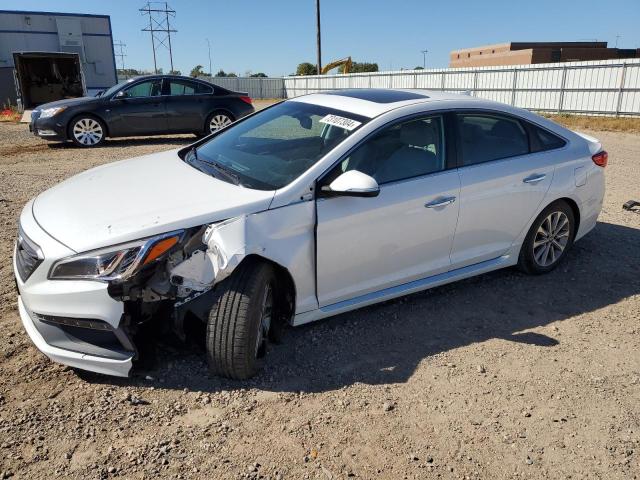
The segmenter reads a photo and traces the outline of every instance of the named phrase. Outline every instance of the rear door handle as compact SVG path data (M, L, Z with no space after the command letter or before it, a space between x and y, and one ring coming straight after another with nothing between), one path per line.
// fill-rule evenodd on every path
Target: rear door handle
M546 178L546 174L535 174L530 176L523 179L523 182L529 184L535 184L545 179Z
M427 208L434 208L441 207L454 203L456 199L456 197L441 197L425 204L426 209Z

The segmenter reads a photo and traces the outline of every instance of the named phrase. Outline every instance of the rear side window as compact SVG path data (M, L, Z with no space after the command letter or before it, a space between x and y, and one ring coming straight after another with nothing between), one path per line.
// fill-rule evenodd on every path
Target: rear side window
M504 116L489 114L477 114L457 114L458 129L460 140L462 156L462 164L466 166L525 154L529 153L529 144L527 134L523 126L518 120Z
M566 141L558 136L548 131L536 126L530 124L530 130L532 137L532 151L535 152L551 150L560 148L566 145Z
M212 91L211 87L206 86L199 83L186 81L182 80L170 80L170 95L191 95L205 93L211 93Z

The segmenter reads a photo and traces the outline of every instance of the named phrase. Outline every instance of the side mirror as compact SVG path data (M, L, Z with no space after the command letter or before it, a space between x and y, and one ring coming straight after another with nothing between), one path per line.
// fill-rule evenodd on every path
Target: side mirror
M122 90L118 92L111 98L119 100L125 99L129 96L128 93Z
M330 185L326 185L321 188L321 192L326 196L343 196L366 197L374 197L378 195L380 191L379 186L375 179L368 175L356 170L352 170L343 173L334 180Z
M106 90L98 90L100 91L96 92L95 97L99 97L102 96L105 91Z

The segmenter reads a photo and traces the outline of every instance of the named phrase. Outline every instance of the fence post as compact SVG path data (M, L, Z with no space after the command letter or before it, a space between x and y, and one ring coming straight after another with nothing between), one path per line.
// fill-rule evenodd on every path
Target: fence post
M563 65L563 68L560 88L559 101L557 111L559 115L562 111L563 103L564 99L565 87L566 83L567 67Z
M517 79L517 75L518 69L514 67L513 72L512 94L511 103L512 106L515 106L516 96Z
M623 61L621 76L617 96L615 116L618 117L620 113L622 105L623 91L624 86L627 67L627 63Z
M414 73L414 83L413 88L416 89L417 89L418 77L418 73L416 73L418 72Z
M306 76L305 89L305 94L309 94L309 76Z
M446 74L444 70L442 72L441 87L441 91L443 91L445 90L445 86L446 80L445 81Z
M477 97L477 87L478 75L478 71L476 70L474 71L473 90L473 96Z

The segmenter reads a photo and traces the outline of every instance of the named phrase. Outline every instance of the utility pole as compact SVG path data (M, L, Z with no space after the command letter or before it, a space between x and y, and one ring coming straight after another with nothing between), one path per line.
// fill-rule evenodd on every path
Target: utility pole
M163 46L169 50L171 71L174 70L172 54L171 33L175 33L178 31L170 27L170 17L175 17L176 11L170 8L167 2L156 2L148 2L144 7L138 10L144 15L149 15L149 26L142 29L142 31L150 32L151 36L154 62L154 72L158 74L157 59L156 51L158 47Z
M618 48L618 42L621 36L622 35L617 34L616 37L615 48Z
M120 59L121 68L124 72L125 66L124 58L126 55L123 48L127 46L123 42L118 40L119 41L114 41L113 45L114 47L114 56Z
M428 52L428 50L426 48L425 50L421 50L421 52L423 55L423 69L426 68L426 55Z
M321 69L322 65L321 60L321 36L320 13L320 0L316 0L316 12L317 34L317 74L320 75L321 73Z
M209 66L209 76L213 76L212 73L212 68L211 55L211 51L210 42L208 38L206 40L208 47Z

